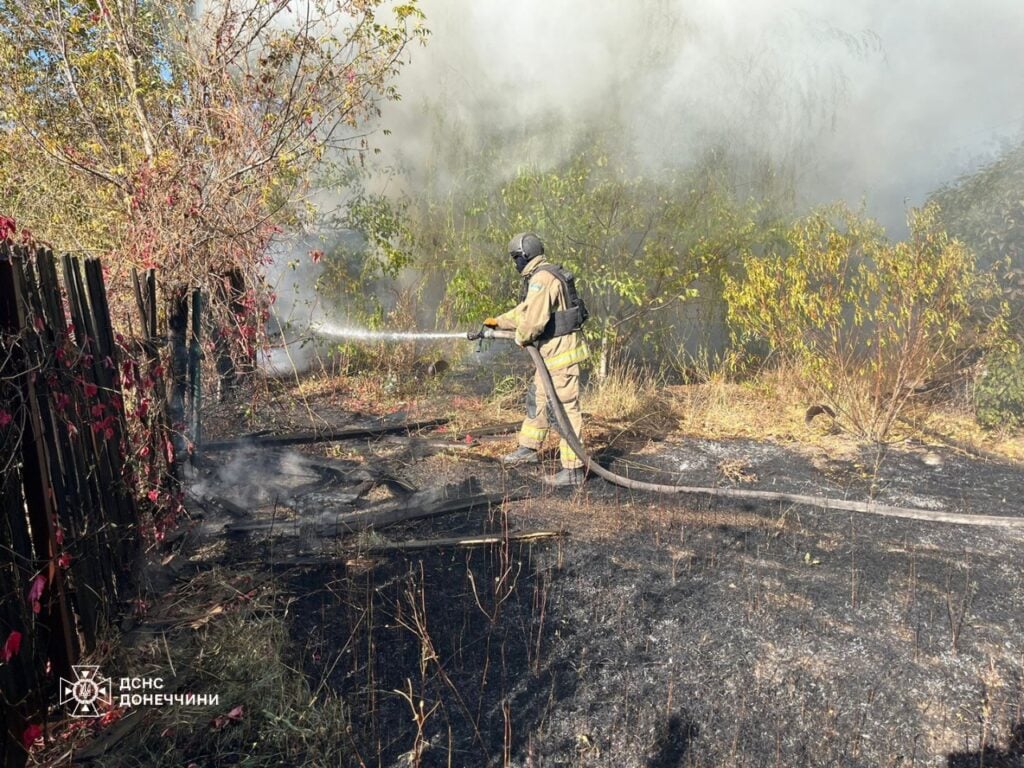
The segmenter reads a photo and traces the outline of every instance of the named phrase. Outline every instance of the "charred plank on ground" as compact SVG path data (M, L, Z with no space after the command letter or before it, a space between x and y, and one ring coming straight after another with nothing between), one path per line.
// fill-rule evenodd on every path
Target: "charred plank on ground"
M403 432L411 432L441 426L448 422L447 417L410 422L383 422L373 425L339 428L323 430L296 432L281 434L268 434L251 436L247 438L213 442L206 444L205 451L226 450L244 445L265 446L275 446L309 444L370 437Z
M499 493L483 494L475 476L462 482L419 491L401 499L386 501L356 512L328 512L287 521L258 521L234 523L227 527L227 533L236 534L263 531L285 536L299 536L311 528L320 537L342 536L370 529L379 529L399 523L447 514L485 510L495 505L523 497Z

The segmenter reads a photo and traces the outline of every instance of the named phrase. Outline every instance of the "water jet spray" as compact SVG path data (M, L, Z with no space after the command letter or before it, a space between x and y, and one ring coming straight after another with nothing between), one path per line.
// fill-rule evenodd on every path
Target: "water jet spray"
M339 341L368 342L382 341L387 342L419 341L457 339L466 338L465 332L426 332L376 331L338 326L329 322L311 324L310 331L315 335Z

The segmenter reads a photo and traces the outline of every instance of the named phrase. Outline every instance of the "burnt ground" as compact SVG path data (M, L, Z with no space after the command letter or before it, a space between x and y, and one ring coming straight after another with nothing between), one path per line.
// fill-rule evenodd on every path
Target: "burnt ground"
M1024 536L1021 532L913 522L800 507L632 493L594 479L580 491L542 492L536 470L505 472L481 449L437 453L433 433L415 442L395 438L292 450L251 448L213 454L203 489L229 495L254 518L301 521L326 510L341 511L474 476L483 490L533 497L337 540L310 524L233 535L215 556L223 565L273 567L282 575L294 668L302 670L314 691L329 685L351 708L350 765L510 766L1024 766ZM1017 466L978 461L945 449L907 444L882 456L859 448L837 455L769 442L672 438L661 442L629 441L604 455L613 468L664 480L878 499L891 504L1018 516L1024 491L1024 472ZM566 536L546 542L412 551L380 550L407 539L538 529L566 531ZM207 542L223 542L223 524L239 521L208 508L202 528ZM334 471L373 488L354 500L343 480L332 484L316 466L329 458ZM507 448L512 439L489 438Z

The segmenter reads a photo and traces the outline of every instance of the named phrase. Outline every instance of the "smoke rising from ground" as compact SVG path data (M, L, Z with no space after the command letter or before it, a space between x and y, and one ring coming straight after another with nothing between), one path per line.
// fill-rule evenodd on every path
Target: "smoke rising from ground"
M258 364L263 374L284 377L307 371L317 356L326 352L310 331L311 327L337 314L337 309L326 305L316 288L323 271L322 266L311 258L311 253L335 246L344 236L336 235L329 239L312 233L278 238L272 249L266 275L267 285L276 299L269 309L269 317L266 329L269 337L269 345L260 351Z
M892 230L902 231L906 204L919 205L931 190L986 160L1003 142L1020 136L1024 122L1024 5L1017 0L922 0L843 2L828 0L655 0L629 4L613 0L520 0L423 0L431 37L427 47L414 49L398 83L404 100L386 106L382 122L395 133L382 143L387 154L413 173L413 183L455 188L469 171L463 162L481 147L498 147L497 175L510 174L523 164L552 166L571 152L579 133L608 128L637 158L639 172L686 164L712 147L723 147L741 157L767 150L779 168L796 167L798 190L806 203L842 198L856 203L865 198L870 212ZM465 142L462 153L452 150L451 142Z

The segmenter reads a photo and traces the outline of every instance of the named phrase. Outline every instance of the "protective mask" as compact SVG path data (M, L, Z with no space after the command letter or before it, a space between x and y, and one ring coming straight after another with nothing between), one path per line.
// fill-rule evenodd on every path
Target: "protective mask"
M531 259L528 255L520 251L512 256L517 272L522 273L525 268Z

